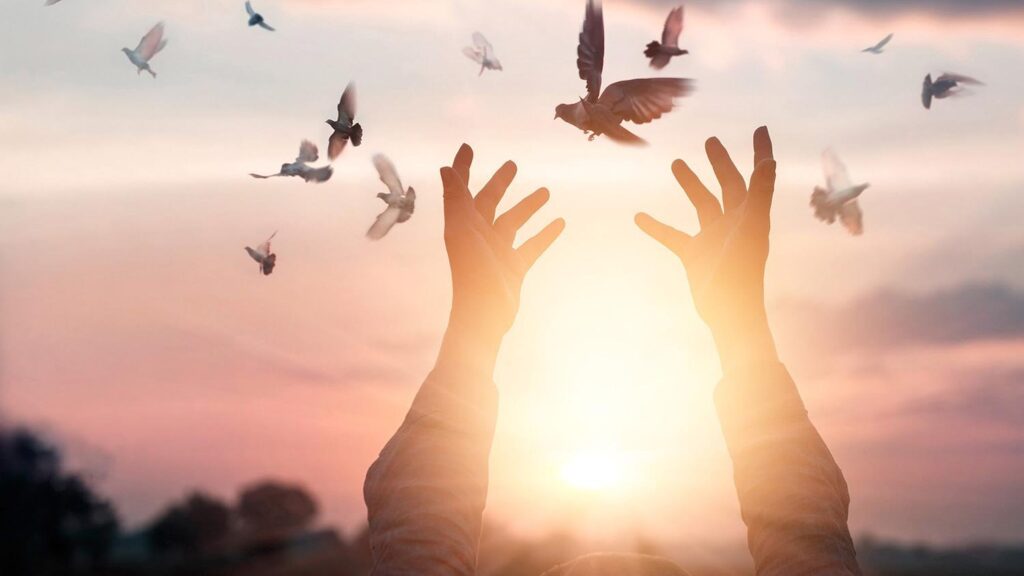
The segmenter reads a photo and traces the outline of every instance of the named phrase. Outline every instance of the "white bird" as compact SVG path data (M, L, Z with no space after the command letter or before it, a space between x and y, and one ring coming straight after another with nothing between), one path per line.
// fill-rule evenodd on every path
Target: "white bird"
M474 46L470 47L464 47L463 52L467 57L481 65L480 71L478 75L482 75L485 69L497 70L499 71L503 70L501 63L494 55L493 47L487 39L479 32L474 32L472 36Z
M883 48L890 42L894 35L893 33L890 33L875 45L864 49L861 51L867 53L880 54L884 52Z
M164 30L164 26L162 21L153 27L141 40L135 49L122 48L122 50L127 56L131 63L136 66L139 74L143 71L148 71L154 78L158 75L149 67L149 61L166 46L167 40L163 38Z
M297 176L302 178L307 182L322 183L330 179L333 174L333 169L330 165L317 168L310 167L308 163L315 162L319 159L318 146L307 140L303 140L300 146L299 154L294 162L282 164L281 168L279 173L270 175L249 174L254 178L263 179L282 176Z
M661 43L654 41L647 44L644 53L650 60L651 67L659 70L665 67L670 61L672 57L689 54L687 50L680 49L678 45L679 37L683 30L683 7L679 6L670 11L663 28Z
M250 1L245 1L245 8L247 13L250 17L247 24L251 27L258 26L270 31L275 31L274 28L267 24L263 16L255 11L252 6Z
M388 206L378 217L367 233L367 237L373 240L378 240L384 237L395 224L405 222L411 218L415 207L415 190L411 187L404 189L395 169L391 161L382 154L376 154L373 158L374 165L377 170L381 180L388 188L389 193L378 193L377 197L384 201Z
M837 215L841 223L852 235L860 235L863 231L863 216L856 199L870 186L866 183L857 185L853 185L850 180L845 166L839 159L832 149L826 149L822 156L823 168L826 179L826 189L816 186L812 194L810 204L814 209L817 218L830 224L835 222Z
M255 249L248 246L244 247L246 251L252 259L256 261L260 266L260 271L265 275L271 275L276 264L276 254L271 252L271 241L276 235L276 231Z

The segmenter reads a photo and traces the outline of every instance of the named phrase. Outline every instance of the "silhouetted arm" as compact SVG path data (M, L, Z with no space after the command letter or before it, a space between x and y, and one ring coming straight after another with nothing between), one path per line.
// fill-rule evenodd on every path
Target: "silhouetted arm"
M754 168L749 188L721 142L709 138L705 148L723 192L721 204L681 159L673 163L673 173L696 208L702 231L693 237L640 213L636 224L678 256L685 266L698 312L710 328L719 352L724 376L715 393L716 408L734 465L734 476L744 522L748 528L748 544L758 576L860 575L847 523L849 497L845 480L826 446L808 418L795 384L778 360L764 305L764 278L776 168L769 134L763 126L754 133Z
M502 166L475 198L467 188L473 151L463 144L450 168L441 168L445 209L445 241L452 273L453 297L449 324L435 367L422 385L404 421L368 472L363 492L368 509L370 539L375 575L467 575L475 573L477 548L488 484L488 461L497 411L497 392L492 380L494 364L503 336L511 326L518 310L520 290L525 273L561 232L565 223L558 219L516 249L512 247L517 231L549 198L545 188L535 192L495 220L496 208L515 175L516 167L511 161Z

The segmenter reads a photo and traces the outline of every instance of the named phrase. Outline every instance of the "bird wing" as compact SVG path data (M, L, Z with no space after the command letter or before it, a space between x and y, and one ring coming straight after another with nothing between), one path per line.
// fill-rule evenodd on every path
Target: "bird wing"
M317 168L313 168L306 166L300 171L300 175L306 182L321 183L328 181L333 176L333 169L330 165Z
M487 39L479 32L474 32L472 37L474 45L477 49L483 53L485 57L493 54L493 47Z
M282 176L282 174L280 173L269 175L262 175L254 173L250 173L249 175L254 178L261 179L267 179L269 178Z
M300 145L300 149L298 157L296 158L296 162L308 163L317 161L319 157L318 148L315 144L308 140L303 140Z
M166 46L166 40L163 39L164 29L164 25L161 21L153 27L141 40L135 51L145 62L152 58Z
M863 232L863 215L861 210L857 201L853 200L842 205L839 209L839 219L842 225L853 235L861 235Z
M583 27L579 35L578 54L577 65L580 78L585 80L587 88L587 99L592 102L597 102L601 91L603 64L605 47L603 16L601 5L593 0L588 0Z
M250 1L247 0L245 3L245 7L246 11L249 16L254 16L257 14L256 13L252 6Z
M62 0L45 0L47 1L43 4L46 6L50 6L57 3L61 1Z
M262 21L258 23L259 26L269 31L275 31L275 29L264 21Z
M483 61L485 55L478 49L466 46L468 47L463 47L463 54L480 65Z
M824 150L822 155L823 169L827 182L828 191L830 194L850 188L852 185L848 175L846 167L831 148Z
M678 6L669 13L664 26L662 36L662 45L670 47L678 47L678 40L683 30L683 6Z
M276 231L268 237L265 241L258 246L256 251L261 254L264 258L271 253L271 240L276 236L277 232Z
M265 255L260 253L256 250L250 247L246 246L245 249L249 256L254 260L261 264L265 258Z
M646 123L658 118L664 113L671 111L674 106L674 99L689 94L693 89L693 81L683 78L649 78L616 82L608 86L599 98L598 103L605 106L622 119L639 124Z
M335 131L331 136L329 142L328 155L331 160L333 160L341 154L346 146L349 140L348 136L343 133Z
M929 110L932 102L932 84L933 84L930 73L925 78L922 85L922 105Z
M894 35L894 33L890 33L872 48L876 50L880 50L890 42Z
M342 95L338 105L338 122L349 123L354 122L356 110L356 90L354 82L350 82L347 86Z
M375 221L366 233L367 237L373 240L378 240L384 237L389 231L398 221L403 211L397 207L389 207L378 215Z
M944 73L935 80L935 82L952 81L965 84L976 85L983 85L983 82L968 76L951 73Z
M390 195L400 198L403 195L404 191L396 170L392 162L384 154L376 154L373 158L373 163L379 175L381 181L385 184L389 191Z

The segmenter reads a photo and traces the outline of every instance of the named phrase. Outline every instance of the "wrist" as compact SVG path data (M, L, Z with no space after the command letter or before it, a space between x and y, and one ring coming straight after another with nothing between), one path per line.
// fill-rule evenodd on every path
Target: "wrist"
M759 310L718 326L711 331L719 354L723 374L728 375L749 366L778 362L778 356L765 312L762 306Z
M480 375L492 380L497 356L503 337L503 332L486 329L478 324L459 317L453 311L443 338L435 370L455 370Z

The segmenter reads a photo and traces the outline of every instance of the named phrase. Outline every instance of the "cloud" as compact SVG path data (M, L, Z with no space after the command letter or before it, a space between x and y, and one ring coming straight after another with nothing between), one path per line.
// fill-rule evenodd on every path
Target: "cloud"
M799 11L805 14L819 15L832 9L842 8L873 16L889 16L912 12L921 12L939 16L985 16L1011 13L1018 14L1024 12L1024 6L1017 0L990 0L984 1L962 0L787 0L778 3L780 13L793 14ZM748 0L694 0L691 4L703 7L712 7L724 5L744 3ZM678 0L636 0L635 4L662 6L678 5Z

